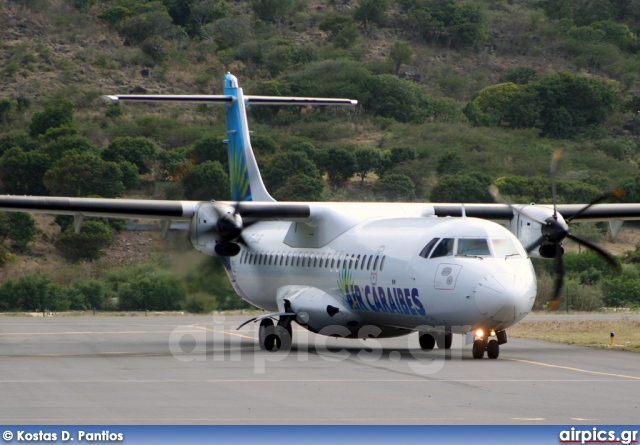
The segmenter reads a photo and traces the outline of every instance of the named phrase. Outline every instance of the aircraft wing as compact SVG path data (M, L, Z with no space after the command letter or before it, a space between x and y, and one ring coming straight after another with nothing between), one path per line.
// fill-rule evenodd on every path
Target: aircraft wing
M587 204L557 204L557 210L564 218L573 222L588 222L618 220L640 220L640 203L614 203L610 204L596 204L581 212ZM432 203L435 216L444 217L448 216L457 217L466 216L498 221L504 221L511 220L514 216L514 211L510 206L503 204L484 204ZM545 204L535 206L553 211L553 205ZM522 209L531 205L514 204L515 208Z
M211 204L210 202L128 199L84 198L16 196L8 195L0 195L0 211L17 211L91 217L108 217L138 219L151 219L181 221L189 221L197 211L198 207L204 203ZM310 215L310 206L302 203L286 203L242 202L237 204L230 202L214 202L212 204L219 204L227 206L237 206L237 212L244 218L250 220L306 220Z

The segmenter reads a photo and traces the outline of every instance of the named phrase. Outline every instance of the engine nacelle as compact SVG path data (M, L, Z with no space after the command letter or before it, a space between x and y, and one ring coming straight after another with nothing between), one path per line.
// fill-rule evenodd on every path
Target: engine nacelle
M189 231L190 241L196 249L208 255L217 256L216 247L223 239L220 229L220 219L225 217L230 218L235 218L233 207L223 204L211 202L201 202L198 206L194 215L191 220Z
M518 238L524 247L526 248L536 242L544 233L545 221L553 216L553 209L545 206L537 206L535 204L518 206L520 210L512 220L510 229ZM546 245L542 245L533 249L529 254L530 257L541 258L553 258L555 255L555 247ZM558 213L556 218L560 224L566 226L566 223L562 215Z

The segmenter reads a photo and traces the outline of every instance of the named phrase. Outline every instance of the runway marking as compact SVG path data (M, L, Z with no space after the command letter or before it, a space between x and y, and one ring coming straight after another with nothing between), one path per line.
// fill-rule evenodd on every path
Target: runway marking
M256 340L256 338L252 336L251 337L233 332L223 330L219 332L221 332L231 335L243 338L251 339L252 340Z
M190 423L197 422L290 422L379 422L400 421L400 423L408 423L403 421L426 422L459 421L466 420L463 418L403 418L326 418L256 418L244 417L242 418L141 418L136 419L128 418L91 418L87 419L67 418L30 419L14 418L0 418L0 422L5 423L30 423L34 422L39 423L49 422L60 423L78 423L82 422L99 423L105 423L109 422L129 424L130 423L153 422L188 422Z
M164 379L126 380L122 379L106 380L80 380L76 379L72 380L14 380L7 379L5 380L0 380L0 384L13 384L17 383L34 384L40 383L47 384L60 382L65 383L129 383L133 384L146 383L192 383L196 382L203 383L308 383L409 383L413 384L418 383L499 383L556 383L591 383L595 382L604 383L623 383L623 381L617 380L497 380L467 380L463 379L455 380L446 380L442 379L438 380L382 379L306 379L302 380L282 379L219 379L215 380L211 379Z
M571 418L571 420L580 421L595 421L598 419L592 418Z
M530 421L543 421L546 419L544 418L511 418L511 420L515 420Z
M584 369L565 366L559 365L555 365L546 363L527 360L521 359L509 358L505 358L505 360L513 361L541 366L567 370L585 373L591 374L608 376L624 378L636 380L640 380L640 377L636 376L632 376L621 374L593 371Z

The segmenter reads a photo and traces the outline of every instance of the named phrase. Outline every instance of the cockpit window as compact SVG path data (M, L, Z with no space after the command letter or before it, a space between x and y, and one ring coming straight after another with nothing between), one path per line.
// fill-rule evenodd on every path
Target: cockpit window
M440 241L431 254L430 258L434 258L448 256L453 255L454 243L454 238L445 238Z
M441 238L434 238L423 248L419 255L420 256L424 258L428 258L431 251L435 245L440 239Z
M462 238L458 240L458 246L457 255L484 256L490 256L491 254L489 248L487 239L480 238L472 239Z
M512 239L492 239L495 255L497 257L521 256L520 253Z

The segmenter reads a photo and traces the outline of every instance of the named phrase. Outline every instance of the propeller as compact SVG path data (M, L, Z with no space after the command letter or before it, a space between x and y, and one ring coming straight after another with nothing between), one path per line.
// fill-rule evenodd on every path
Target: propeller
M562 242L567 238L594 251L615 268L620 268L614 257L596 245L571 233L568 224L587 210L592 206L612 197L621 197L624 192L620 189L615 189L596 198L566 220L557 211L557 191L556 180L558 163L562 156L562 149L556 149L553 156L550 169L553 207L553 214L542 221L526 213L526 208L516 207L500 194L496 187L492 186L490 192L496 201L509 205L515 212L541 224L541 236L525 248L529 253L539 246L539 252L542 257L554 259L555 283L553 296L549 303L549 307L552 311L557 309L560 302L565 273L562 257L564 253Z
M218 235L220 240L215 247L215 251L217 255L224 257L236 256L240 251L240 245L244 245L247 249L251 249L242 235L243 230L256 223L250 221L244 222L239 212L240 202L235 202L228 210L221 206L213 205L218 217L216 226Z

